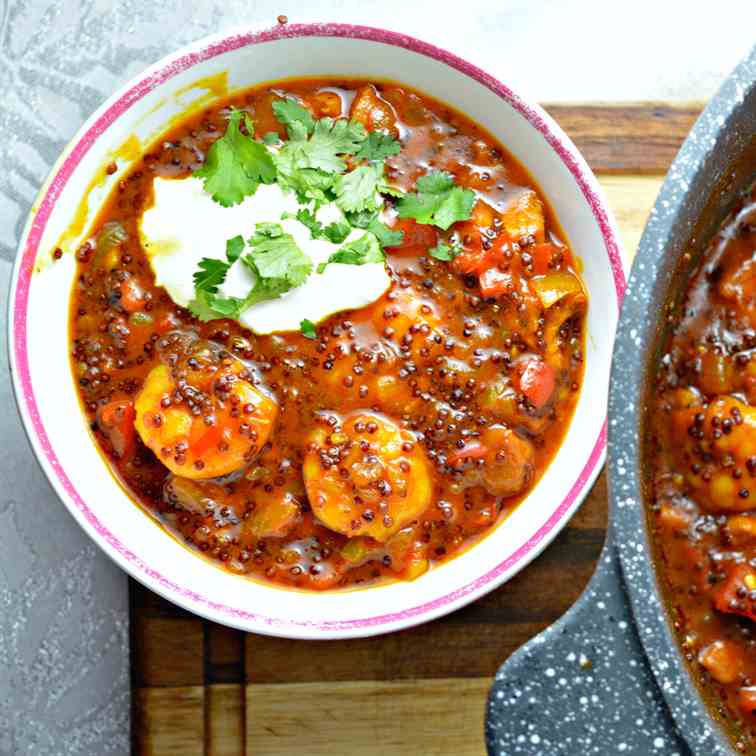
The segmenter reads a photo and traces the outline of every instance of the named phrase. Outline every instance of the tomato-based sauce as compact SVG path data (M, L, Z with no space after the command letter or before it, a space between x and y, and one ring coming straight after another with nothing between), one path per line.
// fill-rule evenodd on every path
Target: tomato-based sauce
M650 418L654 467L653 527L662 572L674 610L675 625L685 655L711 696L720 715L735 725L736 747L743 752L756 753L756 538L756 309L756 186L742 196L709 245L691 279L683 306L675 322L658 372L655 403Z
M543 196L523 168L484 130L438 101L396 84L321 79L288 81L247 91L187 119L160 138L117 186L80 250L71 312L72 366L94 438L128 492L178 539L227 570L289 586L315 590L368 584L381 579L411 579L459 553L501 521L528 493L556 453L570 421L581 388L587 298L568 247ZM445 171L476 196L470 218L445 229L397 216L394 197L387 197L387 226L404 234L400 244L385 250L391 286L373 305L333 315L315 326L316 333L283 332L260 336L227 318L201 322L158 287L139 237L139 218L153 202L152 183L156 177L182 179L201 168L211 145L224 134L231 106L250 114L256 139L272 132L287 136L271 105L286 95L294 97L316 117L350 118L399 140L401 151L386 158L386 178L395 188L409 193L428 171ZM428 253L451 234L457 247L452 260Z

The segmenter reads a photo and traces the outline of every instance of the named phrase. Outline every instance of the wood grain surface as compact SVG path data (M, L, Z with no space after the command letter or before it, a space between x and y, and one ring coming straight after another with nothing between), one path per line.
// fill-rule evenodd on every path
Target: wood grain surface
M326 642L291 641L238 632L198 619L131 581L133 720L134 754L197 756L354 756L483 756L483 706L492 675L509 654L564 613L579 595L593 571L604 538L607 513L606 479L603 472L580 510L544 553L511 581L466 608L424 626L373 639ZM665 172L698 113L701 106L647 103L634 105L546 105L547 110L571 136L599 178L618 221L628 259L634 252Z

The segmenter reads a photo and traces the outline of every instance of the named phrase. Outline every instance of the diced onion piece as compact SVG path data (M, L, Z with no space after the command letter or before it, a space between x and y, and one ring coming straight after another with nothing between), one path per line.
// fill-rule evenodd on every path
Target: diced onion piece
M716 640L704 648L699 655L699 662L704 666L714 679L723 684L728 684L733 682L737 679L742 668L742 661L738 646L730 641L722 640Z
M565 297L574 294L582 293L582 287L577 277L570 273L561 271L547 274L541 277L535 277L529 281L529 285L539 298L544 309L548 309Z

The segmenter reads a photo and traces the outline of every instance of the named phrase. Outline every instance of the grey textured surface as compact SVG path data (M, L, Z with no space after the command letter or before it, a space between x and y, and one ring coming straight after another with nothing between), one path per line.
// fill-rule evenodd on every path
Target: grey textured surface
M9 379L6 350L0 357L0 410L3 452L0 456L0 756L90 756L94 754L128 754L129 743L128 598L126 577L91 543L54 494L33 457L17 415ZM7 293L11 264L0 260L0 290ZM0 324L5 334L5 310L3 306Z
M486 740L489 756L603 756L614 753L638 756L684 756L690 752L678 736L662 696L647 665L621 581L617 552L610 537L601 555L597 570L583 595L564 617L513 654L498 672L489 696L486 725Z
M0 456L0 756L91 756L95 754L125 755L129 752L128 579L85 536L53 492L32 455L17 414L10 384L6 349L0 355L0 410L3 452ZM97 63L101 47L93 34L90 53L67 45L85 13L67 14L66 3L0 3L0 251L0 290L2 294L2 334L6 334L6 303L11 267L22 224L32 200L54 159L88 112L122 76L122 67L111 61L116 74Z

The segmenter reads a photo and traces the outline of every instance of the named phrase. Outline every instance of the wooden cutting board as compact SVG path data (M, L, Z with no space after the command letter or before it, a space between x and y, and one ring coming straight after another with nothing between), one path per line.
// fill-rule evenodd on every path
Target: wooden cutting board
M607 513L606 476L602 474L577 515L539 558L508 583L473 604L449 616L417 628L373 639L325 642L288 641L234 631L200 619L168 603L132 580L131 585L133 720L134 754L201 756L484 756L483 721L485 700L492 676L509 654L562 615L577 598L592 573L604 538ZM668 166L700 111L700 105L643 104L623 105L546 105L547 109L578 146L603 185L620 227L627 255L633 255Z

